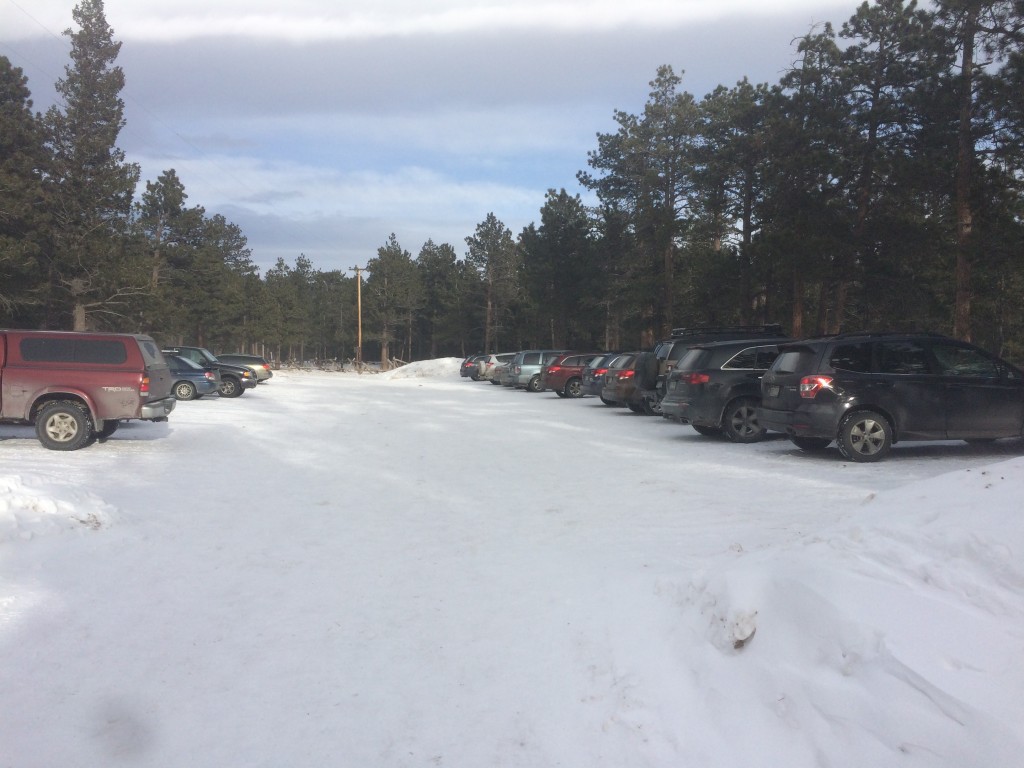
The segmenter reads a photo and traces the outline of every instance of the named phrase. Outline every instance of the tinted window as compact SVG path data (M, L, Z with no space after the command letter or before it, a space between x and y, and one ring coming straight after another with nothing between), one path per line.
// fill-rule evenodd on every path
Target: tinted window
M681 359L690 348L686 344L680 343L676 343L668 356L668 360L673 360L673 361Z
M710 350L698 349L689 349L676 366L675 370L680 371L691 371L706 367L711 358L711 354Z
M829 360L829 364L833 369L857 372L871 372L871 347L869 343L862 342L854 344L844 344L836 346Z
M752 347L740 351L723 364L722 368L728 370L733 369L752 370L757 367L757 347Z
M540 363L541 359L540 353L528 353L523 356L522 365L536 365Z
M954 345L940 344L935 344L932 349L939 364L941 372L945 375L973 377L996 378L1000 376L1001 368L996 361L973 348Z
M781 352L775 362L773 368L776 372L785 374L802 373L809 371L814 363L816 355L813 350L805 348L788 350Z
M919 342L909 340L894 342L883 342L878 345L878 370L883 373L902 374L927 374L931 373L926 350Z
M779 355L779 351L777 346L773 346L757 347L757 361L755 365L756 369L761 370L768 370Z
M159 363L163 361L163 357L159 350L158 346L151 340L139 339L139 346L142 351L144 359L147 364L152 363Z
M59 338L30 337L21 340L20 347L22 358L27 361L42 362L77 362L114 365L124 363L127 358L124 342L117 340L94 340Z

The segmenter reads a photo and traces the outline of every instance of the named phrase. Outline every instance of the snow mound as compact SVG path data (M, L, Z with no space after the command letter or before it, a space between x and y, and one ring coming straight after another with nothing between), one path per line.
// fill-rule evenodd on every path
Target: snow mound
M35 536L59 533L68 530L95 530L107 527L112 523L112 507L91 493L72 489L34 477L10 476L0 476L0 542L18 539L27 540Z
M462 360L458 358L442 358L430 360L420 361L407 364L393 370L382 373L381 377L385 379L428 378L445 378L459 375Z

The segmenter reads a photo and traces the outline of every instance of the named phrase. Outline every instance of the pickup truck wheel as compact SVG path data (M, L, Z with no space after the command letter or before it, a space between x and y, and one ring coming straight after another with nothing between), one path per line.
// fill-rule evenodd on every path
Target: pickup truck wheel
M723 432L730 441L738 443L751 443L759 441L765 437L767 430L762 428L758 422L756 413L757 401L752 398L741 398L731 402L725 409L723 421Z
M174 385L174 394L177 400L186 401L195 399L197 394L195 386L191 383L187 381L181 381Z
M568 381L564 389L565 396L572 398L578 398L583 396L581 379L574 377Z
M121 421L114 419L104 421L104 425L100 430L96 430L95 435L99 440L104 440L116 432L120 424Z
M237 397L241 395L243 390L240 380L233 376L222 376L222 380L218 392L222 397L231 398Z
M83 407L71 401L57 401L45 405L36 416L36 432L41 444L47 449L65 451L77 450L87 444L93 436L93 425L90 417Z

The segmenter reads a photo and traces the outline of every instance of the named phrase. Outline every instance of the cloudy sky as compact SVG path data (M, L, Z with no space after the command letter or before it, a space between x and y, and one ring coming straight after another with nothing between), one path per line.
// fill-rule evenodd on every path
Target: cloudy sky
M414 257L426 240L453 245L460 257L477 224L492 212L516 234L538 218L547 188L581 192L575 180L600 132L614 131L613 111L640 112L658 66L667 63L683 76L683 88L700 97L721 83L730 87L745 76L755 82L775 83L794 59L794 39L828 20L837 26L855 12L856 0L319 0L105 0L106 17L122 47L118 62L126 72L126 126L119 143L149 181L173 167L185 186L190 203L239 224L261 269L305 254L322 270L365 265L392 232ZM0 53L26 74L37 111L52 104L54 82L64 74L74 0L0 0Z

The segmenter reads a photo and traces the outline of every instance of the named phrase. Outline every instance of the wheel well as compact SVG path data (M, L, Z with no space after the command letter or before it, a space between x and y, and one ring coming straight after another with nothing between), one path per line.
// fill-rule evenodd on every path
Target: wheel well
M87 401L80 396L66 393L51 393L42 396L34 402L29 415L30 421L34 423L40 410L47 405L54 402L69 402L79 405L91 419L94 417Z

